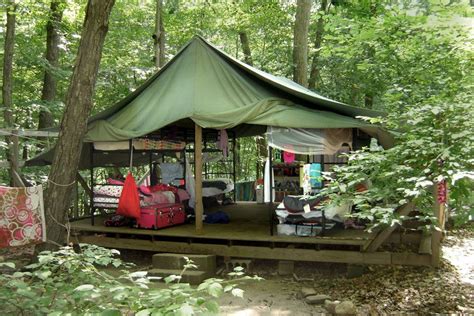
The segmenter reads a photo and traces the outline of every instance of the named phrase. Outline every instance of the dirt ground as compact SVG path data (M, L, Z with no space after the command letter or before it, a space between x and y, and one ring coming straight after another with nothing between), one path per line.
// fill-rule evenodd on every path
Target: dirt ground
M299 278L314 279L314 281L296 281L292 278L278 276L268 271L275 271L276 265L270 262L258 263L257 271L265 280L258 283L246 284L240 287L245 290L244 299L225 297L220 300L222 313L228 315L311 315L328 314L322 306L307 304L297 296L302 287L313 287L317 293L329 295L332 300L350 300L357 306L359 315L380 315L406 313L420 314L445 313L462 313L471 314L474 310L474 234L449 245L451 239L449 236L443 250L445 254L442 265L439 269L419 267L401 267L371 266L363 276L347 279L345 265L337 265L298 263L295 267L296 274Z
M240 286L244 291L244 298L238 298L226 295L219 299L222 315L313 315L328 314L321 305L309 305L298 295L302 287L314 288L316 293L330 296L332 300L350 300L357 306L359 315L380 315L406 313L414 314L455 313L474 314L474 224L465 228L448 232L443 243L443 257L441 267L437 269L426 267L381 266L369 266L361 277L347 278L347 266L342 264L309 263L295 262L295 274L298 280L293 276L278 276L277 262L269 260L256 260L252 262L250 274L256 274L266 279L259 282L251 281ZM139 270L151 266L151 253L136 251L122 251L122 259L136 263ZM31 255L31 249L24 249L14 254L4 251L0 255L5 260L10 260L12 256L17 257L17 263L26 262ZM222 267L222 259L218 262Z
M222 315L315 315L328 314L321 305L308 305L298 295L302 287L312 287L319 294L326 294L333 300L350 300L357 306L359 315L380 315L406 313L412 314L455 313L474 314L474 225L472 224L465 228L447 232L443 244L443 258L440 268L396 266L369 266L362 276L354 278L347 278L347 265L340 264L295 262L295 271L298 281L292 276L278 276L278 261L266 260L256 260L252 262L250 274L256 274L266 279L259 282L244 283L240 286L244 291L244 298L238 298L226 295L219 300ZM123 252L123 259L136 262L140 267L152 264L149 256L144 257L142 252L129 252Z

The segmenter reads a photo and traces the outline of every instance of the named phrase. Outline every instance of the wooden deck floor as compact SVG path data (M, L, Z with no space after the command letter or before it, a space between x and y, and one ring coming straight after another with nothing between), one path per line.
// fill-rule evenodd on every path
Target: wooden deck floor
M194 224L185 224L159 230L151 230L123 227L107 227L103 225L104 217L96 217L95 225L91 225L90 219L82 219L71 223L71 228L75 236L74 241L95 244L109 248L130 249L160 252L211 254L221 256L264 259L310 261L364 264L396 264L429 265L430 256L410 253L376 252L369 253L362 251L363 247L372 241L376 235L360 230L330 229L324 236L310 237L282 236L270 235L268 206L251 203L240 203L233 205L217 208L229 214L232 221L228 224L204 224L203 234L196 233ZM399 233L392 236L393 242L402 242L414 236ZM207 209L211 212L216 209Z
M204 224L203 233L199 234L196 233L194 224L185 224L158 230L139 229L126 227L107 227L103 225L103 218L98 217L93 227L88 218L71 223L71 228L77 231L103 233L113 233L154 236L157 241L161 237L172 237L222 240L231 241L248 241L263 242L286 243L319 244L330 244L353 245L360 246L372 239L372 235L361 230L355 230L333 229L326 232L325 236L311 237L283 236L270 235L269 223L255 222L240 220L233 221L228 224Z
M282 236L276 236L276 228L273 237L270 233L269 214L268 205L249 202L240 202L236 204L224 206L212 207L206 209L207 214L219 210L221 210L227 213L231 219L230 223L226 224L208 224L204 223L203 232L199 235L196 233L194 224L185 224L158 230L152 230L123 227L107 227L103 225L104 217L97 217L93 227L89 218L76 221L71 223L71 228L76 231L102 233L143 235L148 236L153 236L157 239L164 237L222 240L234 242L235 241L248 241L274 243L320 244L329 244L362 246L375 236L362 230L347 230L334 228L326 231L324 236L312 237Z

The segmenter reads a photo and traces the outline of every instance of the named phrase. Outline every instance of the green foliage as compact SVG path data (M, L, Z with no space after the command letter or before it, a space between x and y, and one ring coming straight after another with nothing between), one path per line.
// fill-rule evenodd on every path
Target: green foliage
M472 94L462 93L451 100L433 104L426 102L414 105L404 113L390 115L386 118L379 120L389 128L396 131L397 145L387 150L382 149L374 144L369 147L348 155L349 164L334 168L334 177L329 186L323 190L322 195L330 197L333 203L339 203L343 200L351 200L359 211L352 216L370 221L374 227L381 225L392 225L401 221L392 213L396 208L412 200L416 202L420 214L416 219L426 223L428 228L435 223L432 212L433 197L432 186L444 180L448 181L451 198L449 204L453 212L461 218L465 218L467 213L473 213L472 194L474 175L474 133L472 129L474 118L474 106L472 102ZM355 189L359 183L366 183L369 187L368 191L359 192Z
M157 288L150 281L160 278L147 276L147 271L131 272L127 269L133 266L114 257L120 252L92 245L80 244L81 251L77 252L70 247L64 247L54 252L46 251L39 253L37 262L25 267L23 271L14 271L10 274L4 273L0 275L0 298L2 302L2 313L6 315L28 315L37 314L60 315L82 315L86 314L115 315L131 314L142 315L192 315L196 313L217 314L220 309L215 299L227 292L237 297L242 297L243 291L237 287L237 283L246 280L260 280L262 278L245 276L240 267L229 274L230 279L208 279L196 288L188 284L178 282L182 276L171 276L164 279L168 286L163 289ZM119 269L121 275L114 277L107 273L106 266ZM0 269L14 269L14 263L0 263ZM183 271L196 267L188 258Z

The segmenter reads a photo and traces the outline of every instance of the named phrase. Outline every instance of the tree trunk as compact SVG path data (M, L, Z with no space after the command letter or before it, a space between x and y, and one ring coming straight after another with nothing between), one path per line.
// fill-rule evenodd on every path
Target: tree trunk
M46 102L42 105L47 107L56 97L56 80L51 70L58 67L59 51L59 46L60 37L58 31L58 27L61 22L64 8L64 2L61 0L52 0L50 7L50 14L46 29L47 33L46 40L46 48L45 57L49 64L48 68L45 69L42 93L41 99ZM39 114L38 130L39 129L51 127L54 125L54 121L52 113L46 109L42 109Z
M319 75L319 67L318 63L319 63L320 50L324 32L324 15L326 14L328 7L328 0L321 0L320 15L318 19L316 27L316 34L314 44L315 48L315 52L313 56L311 68L310 75L308 82L308 89L316 89L316 82Z
M294 69L293 76L294 81L306 87L307 87L307 79L308 57L308 36L309 22L312 0L297 0L296 16L295 20L294 31L293 62Z
M373 93L371 92L366 92L364 98L364 104L366 108L372 109L373 105Z
M247 64L253 66L253 61L252 59L250 47L248 37L246 32L242 31L243 32L239 32L240 41L241 41L242 48L244 55L244 59Z
M370 91L366 91L364 97L364 104L366 108L372 109L373 107L374 95L374 91L371 89L368 90ZM372 62L372 60L375 56L376 51L374 47L369 45L367 48L367 55L368 59ZM370 7L371 18L376 18L377 14L377 5L376 3L372 3Z
M108 28L108 21L111 10L114 4L114 0L89 0L87 5L84 23L74 69L65 104L65 109L62 120L58 139L49 177L49 187L45 195L45 208L46 212L48 240L58 244L63 244L65 232L62 225L65 221L67 211L71 204L70 198L78 169L78 165L83 144L82 141L87 129L87 120L93 105L92 98L102 52L103 44Z
M5 127L10 130L14 128L13 111L12 91L13 89L13 58L14 48L15 28L16 12L17 4L12 0L6 1L6 11L7 19L5 35L3 69L3 82L2 91ZM6 157L10 164L9 174L10 176L10 184L13 186L18 186L21 184L16 180L15 173L19 174L18 169L18 151L15 145L15 136L5 136L7 146Z
M155 34L153 35L154 41L154 50L155 54L154 59L155 65L157 69L161 68L165 63L165 33L163 21L163 0L157 0L156 4L155 27Z

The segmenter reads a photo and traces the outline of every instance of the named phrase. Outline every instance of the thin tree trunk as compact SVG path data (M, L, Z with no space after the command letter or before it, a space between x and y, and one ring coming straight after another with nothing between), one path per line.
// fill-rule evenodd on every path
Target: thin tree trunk
M365 107L370 109L373 107L374 95L374 90L370 90L365 92L364 99L364 103ZM374 47L370 46L368 46L367 51L367 56L369 60L373 59L375 56L376 51ZM371 4L370 8L371 18L376 18L377 14L377 3L375 2Z
M324 31L324 15L326 14L328 6L328 0L321 0L320 15L318 19L316 27L316 34L314 44L315 48L315 52L313 56L309 80L308 81L308 89L316 89L316 82L319 75L319 62L320 50L322 42Z
M164 27L163 20L163 0L157 0L156 3L155 27L155 34L153 35L154 41L154 51L155 53L154 60L156 68L160 68L166 63L165 56L165 40L166 40Z
M84 23L73 73L67 96L65 109L62 120L58 139L49 177L49 187L45 195L45 208L46 212L48 240L58 244L63 244L65 235L64 226L67 211L71 204L70 196L74 187L81 151L83 145L82 141L87 129L87 120L93 106L92 99L104 41L108 28L108 21L111 10L114 4L114 0L89 0L87 5Z
M251 48L250 50L249 40L246 32L242 31L243 32L239 32L240 41L242 46L242 48L244 55L244 59L247 64L253 66L253 62L251 54Z
M12 0L6 1L6 11L7 19L5 35L3 69L3 82L2 91L5 127L11 130L14 126L12 93L13 87L13 60L14 48L15 28L16 12L17 4ZM7 136L5 137L7 145L6 157L10 164L9 174L10 176L10 184L14 186L18 186L21 184L16 180L15 173L19 174L18 170L18 152L16 144L15 136Z
M294 69L293 76L294 81L306 87L307 87L308 49L308 34L310 14L312 1L310 0L297 0L296 16L295 20L294 31L293 62Z
M50 14L48 22L46 26L47 35L46 38L46 48L45 57L49 64L48 68L45 69L42 93L41 99L46 102L42 105L47 106L56 99L56 80L51 70L58 67L59 51L59 46L60 36L58 31L58 27L61 22L64 8L64 4L63 0L52 0L50 7ZM52 113L46 109L42 109L39 114L39 118L38 127L39 129L51 127L54 125L54 121Z

